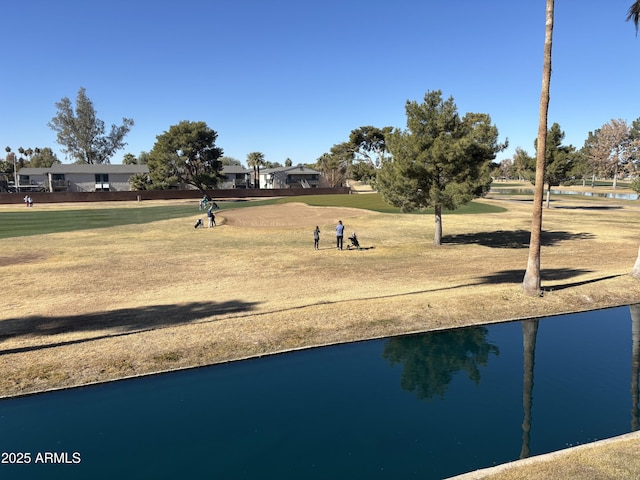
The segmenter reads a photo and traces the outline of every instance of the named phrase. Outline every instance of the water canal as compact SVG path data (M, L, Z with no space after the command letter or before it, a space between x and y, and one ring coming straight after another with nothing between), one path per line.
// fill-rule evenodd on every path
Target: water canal
M634 431L638 428L638 384L640 308L623 307L579 314L363 342L309 350L198 369L0 401L0 452L4 452L0 470L0 479L42 478L81 479L143 478L276 479L391 479L406 478L437 479ZM31 457L28 463L16 464L19 455Z
M639 200L640 195L636 193L610 192L599 192L589 191L571 190L553 189L549 192L553 195L570 195L623 200ZM532 188L520 188L500 187L499 185L491 189L492 194L493 193L504 195L529 195L533 196L534 192Z

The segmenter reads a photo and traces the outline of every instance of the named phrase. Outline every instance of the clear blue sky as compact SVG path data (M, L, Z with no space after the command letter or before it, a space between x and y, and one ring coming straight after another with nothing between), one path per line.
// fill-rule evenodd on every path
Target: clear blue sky
M335 144L348 140L350 131L364 125L406 127L405 101L422 99L428 90L442 90L445 97L453 96L460 112L487 112L511 146L496 159L510 158L517 146L534 153L542 72L545 0L397 0L393 2L374 0L125 0L24 0L3 4L0 87L0 156L6 147L51 147L63 163L68 162L47 123L56 115L55 103L65 96L74 102L79 88L84 86L99 116L108 126L121 123L123 117L134 118L135 125L126 139L128 145L114 156L111 163L120 163L124 154L151 150L157 136L182 120L204 121L219 134L217 144L225 154L245 162L248 152L261 151L272 162L312 163ZM558 122L566 134L565 143L581 147L588 133L615 117L633 121L640 116L640 38L625 17L633 0L557 0L556 9L549 123Z

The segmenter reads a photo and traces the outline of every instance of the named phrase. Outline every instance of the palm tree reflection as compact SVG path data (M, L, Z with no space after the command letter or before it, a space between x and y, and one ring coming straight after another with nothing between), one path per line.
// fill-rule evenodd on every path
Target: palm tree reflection
M631 431L638 431L639 421L639 416L640 412L639 407L639 393L640 357L640 304L629 305L632 323L632 377L631 386L632 400L631 423Z
M530 444L531 417L533 397L534 373L535 351L538 327L538 320L533 319L521 321L523 337L523 355L524 359L523 378L523 403L524 417L522 427L523 431L522 444L520 459L529 457L530 453L529 442Z

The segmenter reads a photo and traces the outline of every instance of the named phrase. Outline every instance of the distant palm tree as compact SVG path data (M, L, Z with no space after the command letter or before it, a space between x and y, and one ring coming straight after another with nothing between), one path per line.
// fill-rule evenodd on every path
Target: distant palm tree
M629 9L628 14L627 21L632 21L635 25L636 30L636 34L638 33L638 29L640 24L640 0L636 0Z
M254 173L254 188L259 188L259 176L260 166L265 165L265 158L263 153L259 152L252 152L247 155L247 163L248 167L253 167Z
M554 11L554 0L546 0L546 26L544 48L544 55L542 89L540 101L537 146L536 173L535 180L533 210L528 262L522 285L526 295L540 295L541 291L540 258L541 235L542 229L542 205L544 190L545 163L548 111L550 95L550 89Z

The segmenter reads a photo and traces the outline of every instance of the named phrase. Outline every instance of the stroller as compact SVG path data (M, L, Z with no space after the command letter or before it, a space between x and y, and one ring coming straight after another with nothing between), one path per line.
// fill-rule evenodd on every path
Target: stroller
M349 250L353 248L354 249L360 250L361 248L357 237L356 232L353 232L352 236L348 237L349 242L350 240L350 245L347 246L348 251Z

